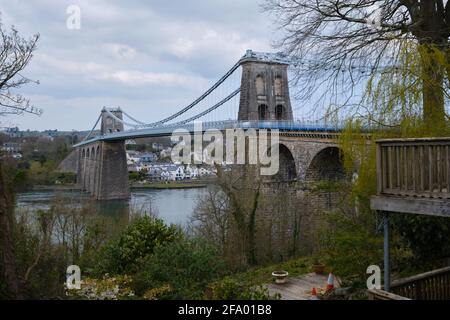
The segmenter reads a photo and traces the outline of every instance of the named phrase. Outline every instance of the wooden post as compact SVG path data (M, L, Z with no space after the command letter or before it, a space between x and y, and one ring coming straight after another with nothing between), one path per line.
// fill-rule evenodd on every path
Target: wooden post
M388 212L383 212L384 220L383 218L384 232L384 291L389 292L390 290L390 251L389 224L389 216Z

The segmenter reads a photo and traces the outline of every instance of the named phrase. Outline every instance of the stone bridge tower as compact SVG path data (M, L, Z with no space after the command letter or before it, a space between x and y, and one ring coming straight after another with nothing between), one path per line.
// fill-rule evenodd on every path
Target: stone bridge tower
M118 121L109 115L105 108L104 108L101 113L101 133L102 135L115 132L121 131L125 130L124 129L123 123ZM119 108L115 109L110 109L109 112L118 118L122 120L123 118L122 114L122 110Z
M268 54L256 53L248 49L246 54L241 60L242 71L240 101L238 117L238 120L261 120L274 121L278 120L293 121L293 115L290 101L287 70L289 64L278 57Z

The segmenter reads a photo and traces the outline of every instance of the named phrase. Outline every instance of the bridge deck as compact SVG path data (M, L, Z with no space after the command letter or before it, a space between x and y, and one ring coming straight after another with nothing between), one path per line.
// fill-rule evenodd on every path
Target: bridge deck
M338 132L342 130L342 126L334 124L326 124L308 123L297 121L233 121L228 121L209 122L197 123L192 123L180 126L168 125L150 128L144 128L133 130L109 133L105 135L97 136L74 145L73 147L78 147L99 141L118 141L132 139L152 137L170 136L176 130L183 131L189 133L200 131L213 130L240 129L248 130L249 129L256 129L279 130L282 132Z

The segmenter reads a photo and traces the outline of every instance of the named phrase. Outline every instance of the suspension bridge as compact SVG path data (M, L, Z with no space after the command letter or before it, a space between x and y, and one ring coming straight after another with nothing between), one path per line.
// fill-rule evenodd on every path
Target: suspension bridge
M289 93L288 71L289 61L279 54L261 53L249 50L216 82L195 100L160 120L145 122L130 115L120 108L103 108L92 129L83 141L74 145L74 151L71 156L74 169L77 174L77 181L81 188L89 192L98 200L121 199L128 197L128 173L126 161L125 140L150 137L170 136L176 129L183 129L188 132L196 132L196 122L201 121L203 131L211 129L219 130L232 129L276 129L280 131L280 163L279 176L286 180L299 179L310 179L316 177L327 178L343 174L335 139L342 126L337 123L328 124L324 121L294 120Z
M289 66L289 61L279 54L260 53L248 50L246 54L235 64L216 82L207 90L191 103L163 119L153 122L146 123L137 119L120 108L103 108L102 113L113 122L120 125L112 124L108 130L100 131L99 135L94 135L96 129L102 119L102 115L99 116L92 129L82 142L73 146L80 147L96 141L109 141L148 137L168 136L176 129L184 129L190 132L194 132L194 121L201 121L204 130L213 129L221 130L230 129L276 129L284 131L306 131L327 132L339 130L342 126L337 123L328 124L324 121L316 120L293 120L288 90L287 75L284 66ZM250 62L266 65L278 65L275 76L266 70L261 70L254 80L254 84L243 82L249 80L247 74L241 79L234 77L241 66ZM221 88L232 92L227 93L216 102L212 103L210 97ZM246 106L246 99L255 100L245 96L253 88L258 101L249 101L254 106ZM236 82L236 78L242 82L238 87L231 87L227 80L232 79L233 83ZM236 109L236 101L240 101L239 106L239 113ZM240 98L241 92L245 90L244 94ZM228 118L219 120L220 116ZM217 100L217 95L212 98Z

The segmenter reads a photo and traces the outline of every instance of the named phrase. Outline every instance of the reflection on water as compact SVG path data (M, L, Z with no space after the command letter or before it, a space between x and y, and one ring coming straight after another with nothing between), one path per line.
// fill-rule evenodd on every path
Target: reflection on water
M120 201L92 201L88 194L76 191L36 191L17 194L16 204L18 209L31 210L33 211L49 209L53 202L57 199L67 205L75 207L81 207L87 204L99 214L119 220L128 220L130 212L150 212L155 213L168 224L176 224L185 226L195 207L197 199L206 192L206 188L194 188L190 189L164 189L160 190L152 189L146 189L132 190L130 200Z

